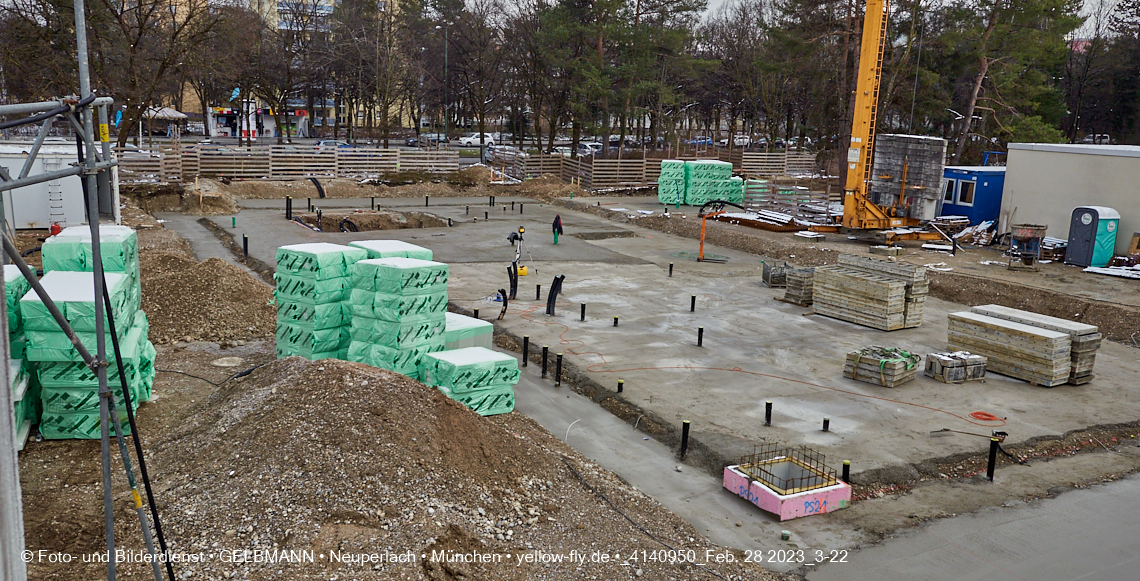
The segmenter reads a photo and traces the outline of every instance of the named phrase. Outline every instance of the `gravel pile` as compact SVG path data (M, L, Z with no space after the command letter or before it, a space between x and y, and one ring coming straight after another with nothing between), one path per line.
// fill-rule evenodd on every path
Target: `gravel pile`
M275 309L271 302L274 298L272 290L232 264L215 257L200 263L180 254L152 252L141 254L142 304L150 322L150 338L156 345L184 341L207 341L220 342L273 336L275 332Z
M712 575L687 564L629 559L634 552L666 550L583 484L587 483L656 537L678 550L692 550L703 560L706 550L726 551L709 543L687 523L571 450L531 420L516 413L483 419L434 390L398 374L335 359L314 362L295 357L279 360L225 385L186 423L155 444L151 470L163 474L160 496L168 502L163 518L174 551L211 553L220 550L315 551L314 563L228 563L217 560L179 566L179 575L197 579L578 579L715 579ZM518 563L518 556L536 552L568 554L573 550L621 555L609 563ZM753 564L743 564L743 554L735 552L736 563L709 567L726 579L779 579ZM412 555L408 562L329 563L329 551L372 554L391 553ZM501 555L499 563L433 561L432 551Z

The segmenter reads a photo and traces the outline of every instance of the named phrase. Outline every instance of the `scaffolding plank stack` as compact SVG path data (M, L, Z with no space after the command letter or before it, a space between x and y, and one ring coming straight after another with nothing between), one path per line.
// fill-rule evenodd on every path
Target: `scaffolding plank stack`
M966 351L987 357L987 370L1027 381L1034 385L1050 387L1068 382L1071 365L1071 339L1068 334L972 312L958 312L949 315L948 342L950 351Z
M1080 385L1090 382L1094 377L1093 370L1096 354L1103 336L1099 331L1097 326L991 304L971 308L971 312L1041 328L1068 334L1071 338L1069 384Z
M786 289L784 301L801 306L811 306L813 302L813 291L814 269L810 268L804 269L792 269L787 271L786 276Z
M920 358L901 349L873 346L847 353L843 375L847 378L892 388L915 379Z
M928 354L924 371L924 375L947 384L958 384L970 381L984 380L986 367L986 357L963 351L935 353Z
M891 277L874 274L839 265L816 267L813 280L813 298L815 312L830 317L886 331L904 328L906 321L906 301L907 287L904 281Z

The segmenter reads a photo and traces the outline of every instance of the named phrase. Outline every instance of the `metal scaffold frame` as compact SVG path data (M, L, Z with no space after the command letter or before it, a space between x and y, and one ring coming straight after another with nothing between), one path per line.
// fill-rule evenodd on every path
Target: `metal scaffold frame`
M0 129L43 122L19 174L14 178L6 168L0 167L0 221L4 252L20 270L89 368L96 373L99 397L107 579L113 581L116 575L111 453L112 431L118 446L156 581L163 581L162 566L164 562L169 580L174 577L151 488L121 360L109 295L106 288L100 244L100 200L111 200L111 170L118 163L112 158L108 127L108 110L114 99L95 96L91 89L84 0L74 0L79 95L46 102L0 105L0 116L31 116L0 122ZM94 309L96 333L96 352L93 356L84 346L64 316L36 278L35 273L22 259L4 215L3 198L5 192L71 176L80 176L91 238ZM22 504L15 427L9 420L0 422L0 502L0 578L12 581L27 581ZM77 131L77 163L65 169L30 175L33 164L56 118L64 118ZM156 555L150 524L137 485L121 422L117 413L114 394L108 384L106 335L109 327L136 453L162 555ZM0 410L12 410L10 365L0 366ZM0 347L10 360L9 336L3 332ZM0 327L7 328L8 313L5 306L0 308ZM96 116L98 120L100 147L96 146L95 129ZM0 294L5 291L0 279Z

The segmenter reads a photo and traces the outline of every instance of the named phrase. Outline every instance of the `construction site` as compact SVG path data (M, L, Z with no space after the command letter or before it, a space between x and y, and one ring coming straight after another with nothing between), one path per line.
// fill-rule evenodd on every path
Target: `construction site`
M950 166L947 139L875 132L886 9L874 0L866 18L850 144L836 177L821 155L677 150L671 157L612 160L498 151L463 164L457 152L374 148L169 149L141 155L112 148L107 134L112 100L91 92L85 32L78 33L80 95L42 103L0 105L0 129L41 124L35 142L0 142L7 373L0 399L14 420L0 428L0 578L13 581L113 579L358 580L690 579L822 581L833 579L1134 579L1136 509L1130 507L1140 469L1140 401L1135 397L1140 341L1140 219L1127 186L1140 146L1009 143L1007 165ZM1074 193L1070 173L1110 173L1101 191ZM44 143L53 122L73 128L74 144Z

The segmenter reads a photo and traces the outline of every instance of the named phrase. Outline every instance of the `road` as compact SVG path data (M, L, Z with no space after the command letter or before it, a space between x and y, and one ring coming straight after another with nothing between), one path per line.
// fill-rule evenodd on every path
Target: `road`
M1093 488L1065 493L1056 498L1010 508L998 507L939 521L909 530L901 535L849 556L846 563L827 564L807 576L808 581L871 579L879 581L945 579L957 581L1135 581L1140 578L1140 505L1134 501L1140 494L1140 474Z

